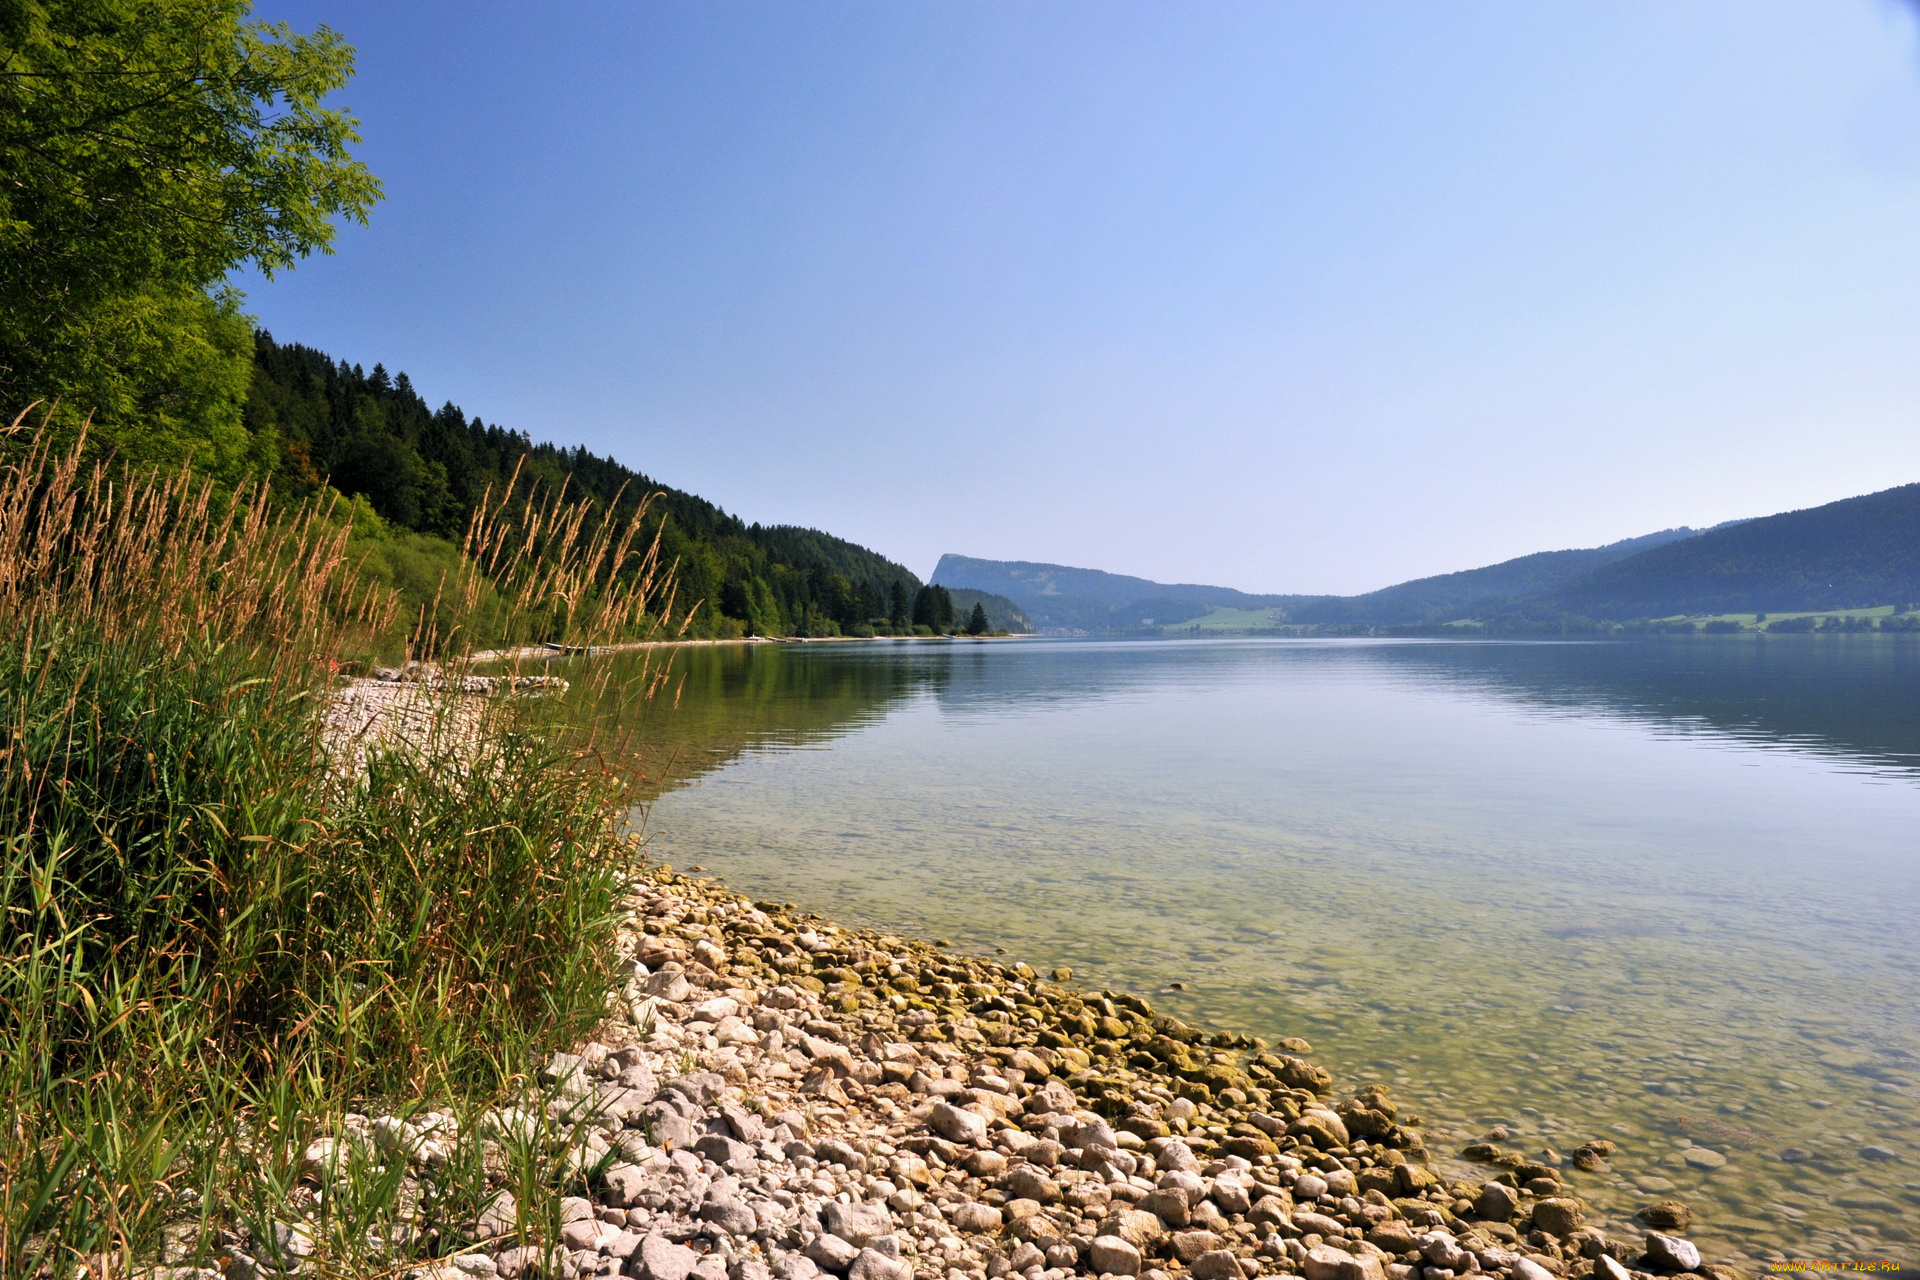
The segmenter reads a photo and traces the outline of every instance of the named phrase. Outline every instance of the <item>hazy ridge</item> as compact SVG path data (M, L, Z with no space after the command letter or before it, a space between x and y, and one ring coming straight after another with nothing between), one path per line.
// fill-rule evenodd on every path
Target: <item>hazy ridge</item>
M1416 579L1355 596L1248 593L1220 586L1160 583L1122 574L1036 562L987 560L951 554L942 557L931 580L943 585L996 591L1019 604L1044 631L1136 632L1200 619L1217 610L1248 610L1273 623L1331 626L1420 626L1472 620L1532 624L1570 619L1618 622L1688 615L1857 609L1920 602L1920 484L1911 484L1815 507L1700 529L1676 527L1591 548L1539 552L1483 567Z

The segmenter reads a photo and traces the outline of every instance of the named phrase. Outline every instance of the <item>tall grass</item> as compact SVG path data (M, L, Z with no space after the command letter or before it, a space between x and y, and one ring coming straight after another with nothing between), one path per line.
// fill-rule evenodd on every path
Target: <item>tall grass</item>
M273 1222L302 1207L319 1246L308 1270L362 1275L456 1248L461 1222L502 1175L469 1152L426 1198L404 1184L405 1160L356 1159L355 1176L322 1196L300 1186L300 1152L350 1110L402 1112L429 1102L469 1110L511 1093L538 1052L576 1038L602 1015L624 872L630 864L619 782L571 746L501 706L452 749L377 750L345 767L321 732L333 668L376 647L395 625L396 600L355 570L347 525L326 505L278 510L263 487L223 494L186 471L151 476L88 461L81 445L60 451L17 422L0 459L0 1109L0 1274L125 1274L158 1260L207 1260L221 1240L271 1242ZM407 623L416 643L445 656L464 642L483 608L521 634L594 641L651 627L665 575L635 533L555 496L490 503L436 606ZM398 1216L407 1231L369 1235L369 1224Z

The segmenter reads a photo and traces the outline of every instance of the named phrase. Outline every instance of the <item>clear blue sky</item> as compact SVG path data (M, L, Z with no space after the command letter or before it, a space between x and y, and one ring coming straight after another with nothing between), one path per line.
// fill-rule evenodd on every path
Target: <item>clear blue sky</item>
M335 28L359 48L359 77L338 99L355 111L388 200L329 257L249 289L251 310L279 337L410 375L423 394L541 438L590 446L751 519L818 526L881 550L926 575L941 552L1051 561L1255 590L1354 591L1521 554L1807 505L1920 479L1920 63L1910 11L1890 0L1137 3L933 0L832 3L275 0L261 16Z

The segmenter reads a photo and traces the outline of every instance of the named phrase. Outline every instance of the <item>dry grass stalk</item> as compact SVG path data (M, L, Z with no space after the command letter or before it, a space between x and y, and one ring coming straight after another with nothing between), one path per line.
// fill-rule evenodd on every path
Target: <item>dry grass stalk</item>
M585 646L653 636L672 604L671 571L660 564L658 527L647 537L648 516L657 495L650 494L619 516L625 489L616 495L605 515L593 503L571 497L566 482L554 489L523 482L520 464L497 494L489 487L475 511L463 547L466 570L455 589L461 616L473 617L487 589L499 591L524 638ZM414 644L444 643L443 638L420 636Z
M346 1106L406 1109L430 1099L476 1109L508 1089L536 1052L563 1044L598 1019L611 967L626 846L624 795L581 738L562 742L490 710L484 760L464 771L439 768L433 752L370 752L354 785L339 786L320 744L314 697L334 658L367 656L399 624L397 596L367 579L350 551L350 514L332 500L277 506L265 483L224 491L183 468L149 475L87 456L85 437L62 443L22 416L0 435L0 803L0 1114L0 1271L129 1274L154 1262L163 1232L191 1226L203 1262L219 1233L282 1216L298 1152ZM649 503L615 519L559 490L536 494L516 477L474 517L461 573L411 626L415 651L441 653L471 634L482 603L513 637L593 644L653 635L672 585L644 525ZM372 1175L337 1185L311 1221L331 1274L401 1274L439 1237L429 1231L381 1245L365 1226L422 1211ZM434 1210L447 1233L474 1215L488 1172L479 1162ZM412 687L424 718L458 697Z
M223 498L212 481L196 478L186 465L170 473L145 473L86 458L86 431L61 450L45 427L23 432L24 413L11 424L16 453L0 473L0 612L19 633L37 635L51 625L86 626L110 642L138 638L170 648L211 638L307 659L337 657L342 646L377 634L391 623L395 598L357 574L346 550L351 530L332 501L306 503L288 513L276 511L266 482L240 485Z

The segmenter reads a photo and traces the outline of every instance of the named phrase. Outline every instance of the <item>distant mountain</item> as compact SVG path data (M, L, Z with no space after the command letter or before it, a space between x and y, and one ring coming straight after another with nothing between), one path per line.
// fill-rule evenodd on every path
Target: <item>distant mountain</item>
M1229 588L1196 584L1165 584L1130 576L1047 563L995 561L950 554L942 556L930 581L935 584L997 593L1017 604L1040 630L1102 632L1138 629L1142 626L1165 625L1201 616L1219 607L1251 609L1281 608L1320 597L1256 595Z
M1055 631L1124 632L1163 627L1201 618L1218 609L1269 611L1280 621L1312 625L1399 625L1441 622L1472 615L1477 607L1493 612L1509 612L1517 602L1574 581L1587 572L1665 544L1697 536L1697 529L1677 528L1619 541L1603 547L1535 553L1490 566L1415 580L1353 597L1249 593L1230 588L1197 584L1166 584L1132 576L1045 563L992 561L951 554L942 557L930 581L944 585L997 592L1021 606L1040 629Z
M1481 568L1418 579L1357 596L1257 595L1216 586L1162 584L1135 577L1043 563L989 561L954 555L943 556L932 581L998 592L1021 606L1042 630L1121 632L1176 626L1222 609L1263 611L1288 624L1334 626L1423 626L1463 620L1508 620L1524 627L1576 617L1608 622L1723 613L1822 611L1920 602L1920 483L1819 506L1700 530L1681 526L1592 548L1535 553ZM1228 616L1228 627L1244 628L1250 623Z
M1596 569L1629 558L1655 547L1698 536L1702 531L1682 526L1593 548L1538 552L1489 566L1409 581L1354 597L1332 597L1290 611L1289 621L1303 623L1359 623L1407 624L1445 621L1490 611L1503 611L1515 600L1534 596L1571 582Z
M1530 601L1533 611L1553 610L1607 620L1730 612L1830 610L1920 601L1920 483L1713 529L1697 537L1657 547L1593 570Z
M1216 596L1224 602L1250 601L1257 598L1230 588L1185 584L1164 584L1137 577L1047 563L984 560L949 553L942 557L929 581L941 585L993 591L1013 599L1040 597L1074 597L1111 606L1124 605L1153 594Z
M955 605L955 617L964 623L976 603L983 607L990 630L1029 635L1036 630L1033 621L1021 607L1006 596L990 592L961 587L949 587L949 593Z

